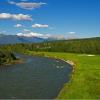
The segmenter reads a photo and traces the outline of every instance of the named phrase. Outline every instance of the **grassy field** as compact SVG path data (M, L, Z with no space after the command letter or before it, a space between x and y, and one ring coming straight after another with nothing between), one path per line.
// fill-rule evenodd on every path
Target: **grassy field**
M74 68L75 68L74 72L72 73L72 77L69 83L66 83L63 87L57 98L58 99L100 99L100 55L91 56L91 55L80 54L64 53L48 52L38 52L39 56L40 55L51 57L54 57L66 60L70 60L74 62L75 64ZM30 51L27 53L33 55L38 53Z

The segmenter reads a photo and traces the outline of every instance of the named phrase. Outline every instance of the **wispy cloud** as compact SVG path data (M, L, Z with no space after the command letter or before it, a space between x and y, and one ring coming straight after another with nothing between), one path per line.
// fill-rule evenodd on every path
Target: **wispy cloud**
M17 28L24 27L22 24L17 24L13 26Z
M49 37L49 35L47 34L43 35L45 34L42 34L34 32L29 32L31 33L18 33L17 36L18 36L31 37L35 37L44 38L45 39Z
M37 9L35 8L40 8L41 6L46 4L47 3L39 2L40 3L32 2L27 2L21 1L23 2L18 2L18 3L13 1L9 1L8 0L9 4L15 5L23 9L30 10Z
M46 24L33 24L32 27L35 28L48 28L50 26Z
M25 28L22 32L17 34L17 36L31 37L36 37L46 39L53 39L60 40L65 39L64 35L60 34L57 35L53 34L45 34L34 32L30 30L26 29Z
M16 14L4 13L0 13L0 19L7 19L20 20L32 20L31 16L26 14Z
M68 32L68 34L76 34L76 32Z
M75 39L76 37L76 32L68 32L67 35L67 39Z

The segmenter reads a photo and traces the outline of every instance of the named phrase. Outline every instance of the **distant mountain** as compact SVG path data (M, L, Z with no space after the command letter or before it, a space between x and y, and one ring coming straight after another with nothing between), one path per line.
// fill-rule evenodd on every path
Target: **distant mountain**
M22 43L35 43L33 42L37 43L40 42L44 42L46 39L35 37L27 37L23 36L11 35L6 35L0 34L0 44L9 44Z
M23 43L31 43L35 42L35 43L39 42L43 42L47 39L40 38L38 37L27 37L21 36L17 36L18 40L22 42Z

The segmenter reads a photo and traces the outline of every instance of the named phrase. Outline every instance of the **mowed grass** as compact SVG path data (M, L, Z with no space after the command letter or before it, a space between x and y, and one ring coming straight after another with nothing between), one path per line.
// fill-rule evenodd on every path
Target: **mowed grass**
M91 56L79 54L65 53L48 52L37 52L39 53L38 54L50 57L58 58L66 60L70 60L74 62L75 64L74 68L75 68L71 76L72 76L70 82L65 84L62 89L57 98L58 99L100 99L100 55ZM37 54L36 52L35 52L29 51L31 52L27 52L32 55Z

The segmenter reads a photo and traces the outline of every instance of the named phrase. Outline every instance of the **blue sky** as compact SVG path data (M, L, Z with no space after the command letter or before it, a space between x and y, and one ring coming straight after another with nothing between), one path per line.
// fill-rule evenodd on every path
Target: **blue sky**
M77 37L82 37L80 38L87 37L95 37L100 36L100 0L1 0L0 3L0 33L11 34L23 33L27 30L28 31L27 35L30 32L42 34L58 35L59 36L63 35L65 37L69 35L74 35ZM25 18L22 18L24 14L25 16L26 14ZM33 4L34 2L35 4L35 6L31 4ZM28 6L26 5L27 3L28 5ZM20 13L21 15L21 16L19 15ZM32 3L30 4L28 3ZM33 24L33 28L32 26ZM22 4L23 3L25 4Z

